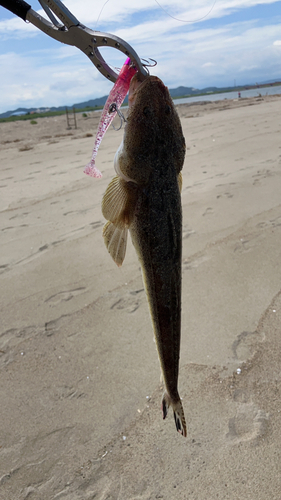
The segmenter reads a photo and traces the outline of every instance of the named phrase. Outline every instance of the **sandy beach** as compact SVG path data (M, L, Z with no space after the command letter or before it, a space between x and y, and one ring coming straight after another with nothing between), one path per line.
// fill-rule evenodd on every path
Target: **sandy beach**
M185 439L176 432L172 411L162 421L160 370L147 303L136 253L130 241L123 267L117 268L103 244L101 201L107 185L114 175L113 160L124 131L108 130L98 153L97 164L103 175L102 179L92 179L82 172L90 159L100 113L78 114L78 129L67 129L65 116L37 119L37 124L21 121L0 124L0 228L1 232L0 277L1 294L0 359L0 498L4 500L218 500L281 500L281 348L281 95L178 106L187 146L183 175L183 270L182 333L179 386L187 421L188 435Z

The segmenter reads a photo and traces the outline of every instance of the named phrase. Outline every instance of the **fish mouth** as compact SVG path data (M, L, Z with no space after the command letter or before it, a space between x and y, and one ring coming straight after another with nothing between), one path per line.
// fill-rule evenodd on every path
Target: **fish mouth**
M157 76L147 76L144 80L139 77L138 72L132 79L130 84L129 91L128 102L129 100L129 108L133 106L135 102L138 93L149 83L156 82L163 93L164 94L166 94L167 90L166 86L163 83Z
M129 103L129 108L135 103L135 99L138 91L139 91L140 87L142 87L147 80L147 78L143 79L145 80L140 79L138 73L132 79L130 84L129 91L128 101Z

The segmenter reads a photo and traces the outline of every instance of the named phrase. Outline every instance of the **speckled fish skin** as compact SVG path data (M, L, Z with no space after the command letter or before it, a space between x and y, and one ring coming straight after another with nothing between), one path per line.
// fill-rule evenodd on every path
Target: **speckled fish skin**
M165 418L170 404L173 408L177 430L186 437L186 424L183 410L177 387L178 383L181 325L181 278L182 216L180 191L181 187L181 170L183 165L185 152L185 143L179 118L167 89L159 78L152 76L140 83L136 74L132 79L129 96L130 109L123 142L115 160L119 177L112 181L119 185L119 195L115 198L126 200L115 219L107 208L109 199L113 199L111 186L105 195L103 206L103 213L110 222L105 226L104 235L107 248L112 243L111 236L114 227L125 234L128 228L140 262L154 329L155 338L165 385L165 391L162 401L163 418ZM121 251L121 258L109 250L116 263L121 266L125 253L124 247ZM125 239L121 239L121 247Z

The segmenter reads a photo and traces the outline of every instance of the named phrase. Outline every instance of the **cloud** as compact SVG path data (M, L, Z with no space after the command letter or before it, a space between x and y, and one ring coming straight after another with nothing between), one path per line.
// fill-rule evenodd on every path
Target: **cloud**
M104 0L86 0L80 1L70 0L64 2L77 18L87 26L110 32L122 38L132 45L140 57L157 59L158 65L150 70L152 74L157 74L171 88L181 85L201 87L231 85L236 78L237 84L261 80L280 77L280 24L278 6L280 2L274 3L270 0L261 2L267 13L265 17L253 8L259 0L218 0L211 12L203 22L195 23L181 23L170 17L152 0L143 0L141 6L127 0L111 0L105 3ZM112 84L102 77L87 57L74 47L61 44L42 33L34 27L15 17L7 19L0 19L0 62L1 66L0 99L0 112L22 105L47 106L68 104L104 95L110 91ZM164 0L163 7L172 15L195 19L210 10L214 0L197 0ZM107 62L114 66L121 67L125 55L113 49L105 48L101 50ZM242 14L248 8L252 8L244 18ZM239 10L239 17L230 14ZM0 15L7 12L0 8ZM98 23L97 19L104 4Z
M136 16L140 19L147 37L154 33L150 29L148 34L145 28L147 20L150 19L152 14L157 25L156 35L160 28L160 24L169 26L169 30L173 27L189 26L202 20L204 21L225 16L240 9L244 9L261 4L270 4L276 2L276 0L201 0L199 4L198 0L177 0L167 0L159 1L160 7L155 0L142 0L141 4L127 0L95 0L85 0L81 1L75 0L65 0L64 4L80 22L93 29L103 30L103 28L114 27L114 32L118 31L121 25L125 27L124 29L134 29L136 22ZM38 30L31 23L26 23L1 8L0 15L2 17L4 13L12 17L0 21L0 37L29 37L38 34ZM42 16L48 19L44 11L41 9L36 11ZM175 17L188 24L183 24L170 16ZM153 22L149 27L153 29Z
M3 40L7 40L11 38L17 38L21 39L33 37L38 34L38 29L34 26L32 24L26 23L23 20L16 17L10 19L0 20L0 38L3 42Z
M170 15L178 18L189 23L195 23L202 18L207 19L228 15L234 11L240 9L244 9L261 4L270 4L276 2L276 0L202 0L188 0L158 0L160 7L155 0L142 0L142 2L134 2L127 0L111 0L107 1L103 0L97 0L94 2L91 0L85 0L81 1L75 0L66 0L64 3L79 20L87 25L95 24L100 14L100 23L115 23L116 28L119 22L126 22L126 19L130 19L132 15L136 13L141 16L144 12L148 17L153 11L158 19L162 18L168 21Z
M0 112L19 107L71 105L73 102L105 95L109 92L112 86L111 82L104 81L104 78L99 75L94 66L89 66L86 58L82 60L79 66L74 66L72 58L67 58L67 62L62 65L60 59L56 61L52 60L46 63L46 57L42 59L42 54L39 50L37 54L35 51L32 57L28 56L24 57L14 53L9 53L4 55L0 55L0 66L5 68L5 78L1 80L0 105Z

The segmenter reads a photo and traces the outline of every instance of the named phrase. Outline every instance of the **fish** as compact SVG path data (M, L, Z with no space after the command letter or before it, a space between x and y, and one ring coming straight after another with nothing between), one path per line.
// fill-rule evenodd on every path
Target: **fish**
M108 128L112 122L123 102L128 92L131 79L137 71L136 67L131 62L130 58L127 58L109 95L105 104L98 126L91 161L84 167L84 173L92 177L101 178L102 174L96 166L95 163L99 147Z
M122 142L115 155L114 164L117 175L112 180L107 188L102 201L102 212L107 222L103 229L104 242L111 256L117 265L121 266L125 257L128 231L129 230L141 267L165 388L162 400L162 408L163 420L167 415L169 406L173 407L176 430L186 438L187 433L184 412L178 388L181 324L181 279L182 233L182 212L181 203L182 171L185 155L185 142L179 117L166 86L157 76L147 76L142 82L136 73L130 82L129 97L129 111Z

